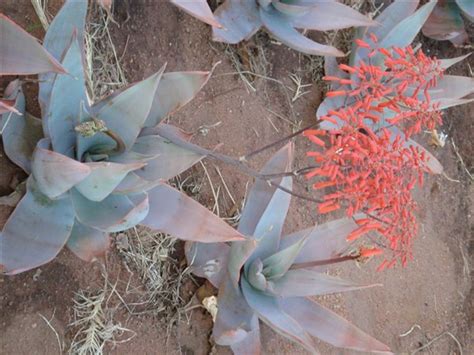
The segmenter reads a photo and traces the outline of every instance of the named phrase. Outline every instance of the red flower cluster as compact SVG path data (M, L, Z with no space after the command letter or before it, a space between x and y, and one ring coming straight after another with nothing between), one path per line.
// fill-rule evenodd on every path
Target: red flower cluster
M324 201L318 207L320 213L327 213L343 207L350 218L358 212L366 213L367 218L355 220L360 227L348 236L347 240L355 240L372 231L378 232L385 240L382 245L393 251L392 256L386 256L379 268L392 267L399 259L404 266L411 255L411 240L417 233L416 204L411 194L416 183L423 184L423 174L427 172L425 151L408 143L408 138L423 128L434 129L442 120L435 103L430 102L429 90L443 72L437 60L427 57L420 51L416 53L411 47L373 50L369 44L359 40L358 45L371 50L368 63L361 61L354 68L341 63L340 68L351 75L351 80L325 76L325 80L340 82L342 89L328 92L327 97L344 95L347 101L343 107L329 111L322 119L336 124L339 128L327 131L319 130L308 130L303 134L322 149L307 153L319 166L307 174L307 178L320 178L313 185L314 189L332 189L324 197ZM404 136L395 133L394 125L403 130ZM372 59L376 62L382 60L383 66L371 64ZM371 37L374 44L377 38ZM375 255L382 250L376 249Z

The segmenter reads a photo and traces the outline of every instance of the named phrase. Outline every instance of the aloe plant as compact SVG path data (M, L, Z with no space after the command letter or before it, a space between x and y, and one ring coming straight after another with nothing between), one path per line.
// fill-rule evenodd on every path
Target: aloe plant
M178 147L158 135L156 131L161 120L191 100L209 78L210 72L184 72L164 73L164 67L146 79L116 92L100 101L92 104L87 94L84 75L83 40L87 0L68 0L50 25L44 41L45 48L55 59L49 58L51 63L59 62L68 73L44 73L40 75L39 99L42 113L41 120L25 112L25 100L19 80L12 82L6 90L8 100L14 100L15 112L3 113L1 131L4 149L7 156L29 174L26 193L0 232L0 263L7 274L15 274L41 265L53 259L65 245L79 257L89 261L104 253L109 245L109 233L121 231L139 224L188 240L207 242L245 239L242 235L198 203L167 184L167 180L187 169L200 160L202 156ZM191 136L172 126L166 127L181 140L188 140ZM23 48L24 53L31 53L32 49Z
M474 21L474 2L471 0L456 0L454 1L440 0L423 26L422 29L423 34L428 37L437 40L448 40L457 45L461 45L468 40L468 36L466 32L465 25L462 15L464 15L468 21Z
M0 13L0 32L2 35L0 45L1 60L0 61L0 75L23 75L43 73L48 72L65 73L64 69L59 62L40 45L36 39L25 31L6 16ZM19 114L18 110L14 108L15 100L10 100L0 99L0 115L8 111Z
M360 285L327 275L323 270L330 264L353 259L358 256L347 252L351 247L346 241L346 236L358 226L349 218L334 221L281 237L285 218L290 204L291 196L286 192L258 179L248 196L238 228L239 232L249 237L246 241L228 243L212 243L186 242L186 257L193 273L209 280L218 290L218 310L213 332L216 344L230 346L235 354L260 354L259 318L278 333L303 346L312 353L316 352L314 336L337 347L373 352L390 352L389 348L328 309L308 297L365 288L373 285ZM290 143L278 151L266 164L260 172L265 175L291 170L294 146ZM277 183L291 190L293 178L286 176L277 179Z
M276 39L291 48L304 53L315 55L344 56L343 52L332 46L321 44L310 39L300 33L297 29L325 31L346 28L354 26L371 26L377 23L351 8L336 1L318 0L227 0L212 13L206 0L191 1L181 0L171 0L171 2L180 7L192 15L213 26L213 40L221 42L236 44L243 40L249 40L262 26Z
M373 27L362 27L355 34L353 47L349 62L349 66L357 66L364 62L373 65L383 66L384 55L379 52L372 56L370 52L385 49L402 48L410 45L426 22L436 5L437 1L431 1L418 8L419 1L412 1L396 0L374 19L380 25ZM451 107L472 102L474 99L466 97L474 92L474 78L452 75L444 75L438 79L436 84L427 91L433 105L437 105L437 110L442 110ZM331 86L332 90L349 91L358 84L357 74L342 70L334 58L325 57L325 71L327 76L338 77L347 81L352 81L352 84L342 84L334 82ZM352 104L345 101L344 95L336 97L327 97L317 109L316 116L320 118L327 115L328 111ZM395 136L401 132L390 124L390 119L397 113L386 107L379 115L382 119L376 124L372 120L366 119L366 124L377 129L388 127ZM428 158L428 162L431 172L438 174L442 173L443 167L434 156L411 139L407 139L408 144L424 150ZM444 70L468 57L470 53L459 57L440 60L440 67ZM326 121L319 124L322 129L333 129L341 127L341 121L337 124ZM371 50L357 45L358 41L371 42L372 38L377 38L377 42L373 44ZM349 100L355 101L355 97Z

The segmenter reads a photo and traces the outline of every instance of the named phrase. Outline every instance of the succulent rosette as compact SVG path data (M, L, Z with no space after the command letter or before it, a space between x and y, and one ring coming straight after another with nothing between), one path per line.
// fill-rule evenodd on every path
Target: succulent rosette
M219 289L217 305L218 309L213 331L216 344L230 346L235 354L261 354L259 319L268 325L278 333L301 345L312 353L317 353L315 337L335 346L363 351L389 353L391 349L309 297L364 288L374 285L361 285L327 275L324 270L332 264L352 260L372 254L370 249L356 249L355 255L349 251L355 249L346 241L346 237L359 227L351 218L345 218L282 236L284 223L292 195L261 180L257 180L249 193L237 230L249 238L245 241L205 244L197 242L186 242L186 257L193 273L208 280ZM292 169L293 145L289 144L276 153L261 170L263 175L275 174ZM287 189L292 190L292 180L291 175L274 179L277 184Z
M47 59L57 68L61 68L58 73L40 70L40 85L39 98L42 114L41 120L25 112L25 98L18 80L11 83L6 91L6 100L14 101L14 109L3 114L1 130L4 149L7 156L29 174L26 193L0 232L0 263L7 274L13 274L34 268L53 259L65 245L82 259L90 261L106 251L110 242L110 233L122 231L140 224L184 239L208 242L245 239L242 235L201 205L166 183L171 178L187 169L200 160L202 156L178 147L157 134L157 127L164 118L191 100L209 78L211 72L184 72L164 73L164 67L150 77L118 91L98 102L91 103L86 91L83 39L87 0L68 0L48 28L43 47L49 52ZM188 140L190 136L173 126L160 124L179 139ZM14 46L28 45L19 39Z

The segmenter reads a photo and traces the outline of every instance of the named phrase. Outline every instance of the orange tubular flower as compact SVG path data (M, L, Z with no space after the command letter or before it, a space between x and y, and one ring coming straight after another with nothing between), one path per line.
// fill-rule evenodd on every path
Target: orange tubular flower
M315 136L321 136L318 130L308 130L305 134L317 147L316 151L306 153L317 163L317 168L305 175L309 179L317 177L319 181L313 184L314 189L332 189L323 198L324 202L318 205L319 213L327 213L344 208L349 218L361 211L367 217L357 219L358 228L346 237L350 241L364 237L367 232L374 231L381 235L382 241L392 252L391 256L385 254L385 261L380 265L379 270L393 267L399 259L404 266L412 258L411 247L413 237L417 234L418 226L415 214L417 205L412 196L412 191L416 183L422 185L424 173L428 172L426 165L426 154L409 143L408 138L424 129L433 129L443 122L437 104L431 101L429 90L443 73L439 61L409 47L404 48L377 48L378 54L384 58L384 66L380 67L361 61L357 66L339 65L339 69L354 75L358 80L339 79L340 84L344 80L347 89L328 92L326 97L346 96L346 106L330 110L320 119L335 124L339 128L328 131L324 141ZM364 256L380 255L383 251L379 249L363 249ZM393 136L391 126L396 126L405 134ZM358 46L372 50L367 42L357 41ZM337 80L334 76L325 80ZM371 37L372 44L378 40Z

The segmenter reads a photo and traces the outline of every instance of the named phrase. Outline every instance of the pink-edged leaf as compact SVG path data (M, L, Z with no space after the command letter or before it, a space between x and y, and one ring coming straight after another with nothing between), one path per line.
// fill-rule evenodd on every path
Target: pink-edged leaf
M235 44L243 40L248 40L258 31L262 24L260 18L256 1L238 0L227 0L217 8L215 12L215 15L218 21L222 24L223 28L219 28L213 27L213 40L215 41Z
M271 7L266 10L260 7L259 11L262 22L266 28L275 38L291 48L306 54L315 55L344 56L344 54L336 48L328 45L323 45L309 39L292 27L292 25L286 17Z
M73 188L70 192L76 214L76 218L83 224L105 232L119 232L135 226L143 220L147 215L149 211L149 203L147 194L143 193L130 195L116 195L112 194L102 201L98 202L89 200Z
M260 319L280 334L301 345L312 353L316 353L316 346L314 341L310 334L299 324L299 322L286 311L281 308L279 304L279 300L275 297L267 295L255 289L243 278L241 282L243 295L249 305L258 315Z
M150 111L144 125L146 127L154 127L165 118L178 110L192 100L208 81L213 71L179 72L172 72L163 74L156 91Z
M240 279L241 271L247 261L253 253L257 246L257 241L254 239L250 239L240 242L232 242L231 247L227 269L229 273L229 277L235 287L237 287Z
M5 100L0 99L0 114L3 114L7 112L12 112L18 115L22 115L21 114L15 107L15 104L16 100L12 99L11 100L3 99Z
M472 53L468 53L468 54L461 56L453 58L440 59L439 61L440 63L440 67L444 69L447 69L456 64L459 62L460 62L469 57Z
M255 320L256 316L245 300L239 288L234 286L229 277L225 276L219 288L217 305L218 310L213 329L213 336L217 344L226 346L239 343L245 339L255 328ZM258 319L257 324L258 327Z
M436 40L450 40L466 33L464 27L464 22L461 16L459 7L453 2L447 1L438 3L429 16L422 28L423 35Z
M97 258L104 256L110 245L110 237L108 233L96 229L85 225L76 220L70 236L66 245L73 253L81 259L88 262L94 261Z
M267 182L260 180L256 180L248 195L239 224L238 229L241 233L248 235L253 235L261 219L271 202L277 188L268 184ZM275 153L259 172L262 174L268 174L279 173L291 170L294 154L294 145L290 143L281 148L277 153ZM282 177L274 180L275 183L281 183ZM284 209L288 209L287 205Z
M248 335L241 340L241 341L230 345L234 355L261 355L261 350L260 331L258 318L255 314L251 321L251 331L246 334Z
M291 3L286 3L279 0L271 0L271 3L274 8L283 14L286 15L290 18L294 19L295 18L301 18L305 14L309 12L310 8L316 6L316 4L310 5L306 5L301 2L297 2L295 1Z
M305 298L282 298L280 304L282 309L293 318L297 320L302 327L310 334L334 346L368 352L391 353L390 348L364 332L340 316L315 302Z
M287 247L282 249L276 253L267 258L263 260L263 273L268 280L278 279L284 275L289 269L294 262L296 258L300 253L302 249L305 245L308 239L309 235L308 235L298 240L293 244Z
M450 99L459 99L471 94L474 93L474 78L470 77L459 76L451 75L445 75L438 80L436 86L429 90L432 102L440 104L440 109L444 108L445 103L451 103Z
M143 191L145 192L159 185L163 181L159 180L151 181L143 179L143 178L136 174L136 172L129 172L125 177L114 190L113 193L118 194L131 194L138 193Z
M207 0L170 0L171 3L179 7L184 11L196 18L212 26L220 28L222 26L214 16L211 9L207 3Z
M46 196L42 194L36 185L34 179L30 177L27 183L27 192L8 219L3 229L0 233L0 264L6 274L16 274L42 265L53 259L63 247L70 235L74 222L74 211L69 197L52 201Z
M110 162L92 162L90 163L84 163L91 171L89 175L79 183L76 185L76 189L89 200L94 201L102 201L113 192L113 191L125 177L130 172L139 169L146 164L139 162L126 164L122 164Z
M258 243L256 248L253 254L253 258L266 258L278 250L279 243L283 227L291 200L291 195L283 190L274 187L270 187L267 182L257 180L249 195L247 204L244 209L249 208L249 212L245 212L246 219L249 218L249 214L262 208L264 208L256 225L252 235ZM285 171L291 171L294 153L294 147L293 143L289 143L272 156L263 168L261 174L270 174ZM292 178L288 176L276 180L275 182L281 186L291 191L292 187ZM276 170L281 166L283 170ZM239 230L242 230L239 223Z
M162 184L148 191L150 202L150 210L148 216L140 223L143 225L153 229L166 233L183 240L188 240L209 243L244 240L245 237L203 206L183 193L166 184Z
M297 28L308 29L323 31L333 30L347 28L355 26L373 26L377 24L376 22L358 12L350 7L335 1L319 1L308 7L308 11L300 16L293 16L291 22L293 26ZM305 3L305 0L295 2L296 5Z
M280 278L276 280L270 280L268 283L268 289L267 291L279 297L300 297L321 295L363 289L379 285L360 285L350 281L345 280L309 269L290 269Z
M91 174L91 168L85 164L72 159L66 156L50 150L51 141L47 138L43 138L38 143L33 155L32 169L32 173L35 178L39 189L47 196L52 199L56 198L63 194L82 181Z
M76 32L77 36L77 40L83 51L84 37L85 19L87 11L88 0L66 0L63 5L50 24L43 41L43 44L47 51L58 61L63 60L66 49L70 46L72 34ZM39 74L39 90L38 99L44 116L47 105L48 107L52 88L56 75L55 73Z
M280 249L286 248L298 241L307 236L307 240L305 246L294 260L294 263L304 263L319 260L327 260L339 256L351 246L346 240L349 233L358 228L358 225L350 218L343 218L290 234L281 239Z
M29 34L7 17L0 13L0 31L1 35L0 48L1 57L0 58L0 75L26 75L50 72L66 73L66 71L51 54L48 53L45 48L38 43L37 39Z
M208 279L218 289L227 271L228 256L230 251L230 246L224 243L203 243L186 241L185 246L185 254L188 265L196 276Z
M21 115L11 112L3 113L1 122L2 124L0 131L2 138L4 150L9 159L22 168L27 173L31 173L31 161L34 150L37 143L43 136L41 121L37 119L25 112L25 99L18 81L11 83L7 89L12 89L11 97L16 97L15 104L15 109L21 113Z
M149 181L168 180L188 169L201 160L203 156L189 150L180 147L157 135L146 135L158 133L163 130L177 139L185 141L189 141L191 136L176 127L170 125L160 124L158 129L152 128L143 130L142 135L138 138L133 150L139 149L136 145L140 143L144 139L153 140L154 150L157 154L156 158L148 161L145 167L135 173L140 177ZM142 148L139 152L143 153L145 152Z
M142 129L148 116L154 100L157 88L166 66L163 66L160 70L151 76L130 86L119 93L103 100L107 104L98 103L91 107L91 113L96 117L104 121L107 127L121 138L127 150L131 149ZM81 137L80 151L78 153L79 157L90 148L94 146L99 138L95 136L89 138Z

